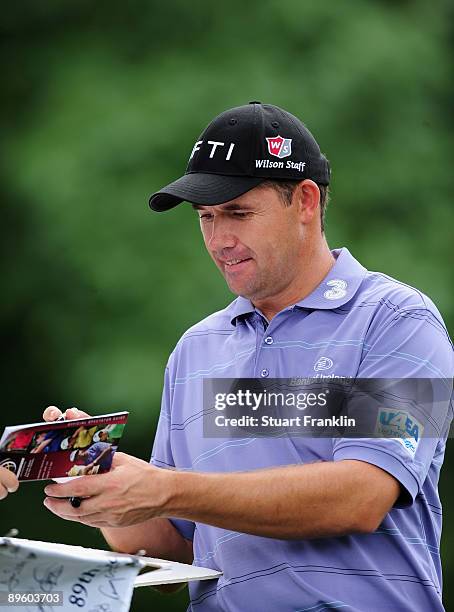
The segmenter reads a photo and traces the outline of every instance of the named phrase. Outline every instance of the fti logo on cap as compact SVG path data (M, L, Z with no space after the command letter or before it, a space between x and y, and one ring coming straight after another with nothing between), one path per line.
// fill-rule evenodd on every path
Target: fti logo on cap
M268 145L268 151L270 155L277 157L280 159L290 156L292 152L291 144L293 140L288 138L286 139L279 135L275 137L265 137Z

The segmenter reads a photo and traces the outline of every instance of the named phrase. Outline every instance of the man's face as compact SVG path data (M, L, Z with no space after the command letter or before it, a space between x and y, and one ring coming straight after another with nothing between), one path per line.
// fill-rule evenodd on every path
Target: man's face
M277 295L289 287L298 271L298 264L304 243L304 228L301 223L297 204L286 206L273 188L260 186L229 202L213 206L196 206L200 220L200 224L206 247L212 258L223 275L232 292L254 301L261 300Z

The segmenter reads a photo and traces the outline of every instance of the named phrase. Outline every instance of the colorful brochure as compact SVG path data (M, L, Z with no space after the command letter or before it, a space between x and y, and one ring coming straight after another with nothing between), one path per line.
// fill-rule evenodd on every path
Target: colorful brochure
M110 470L114 453L117 449L128 417L129 412L119 412L95 417L39 423L6 427L0 439L0 465L14 472L20 481L30 481L79 476L106 472Z

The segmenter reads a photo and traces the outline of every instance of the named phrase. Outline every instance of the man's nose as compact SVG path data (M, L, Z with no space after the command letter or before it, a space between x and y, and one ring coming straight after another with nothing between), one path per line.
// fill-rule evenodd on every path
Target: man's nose
M206 230L205 237L206 246L211 251L218 251L222 249L235 246L236 242L236 238L228 220L219 217L213 219Z

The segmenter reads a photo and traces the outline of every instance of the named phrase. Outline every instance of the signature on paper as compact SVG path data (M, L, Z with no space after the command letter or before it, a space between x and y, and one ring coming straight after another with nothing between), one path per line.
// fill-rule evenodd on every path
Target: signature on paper
M111 599L117 600L121 599L121 595L117 590L117 584L120 582L125 580L124 576L117 576L116 574L118 570L121 570L122 566L117 561L112 561L106 569L104 573L104 577L107 578L107 582L103 584L98 587L98 591L103 595Z
M9 592L14 591L20 584L20 577L22 572L24 568L27 564L27 558L22 560L14 565L3 570L0 574L0 585L6 585Z
M58 581L60 577L64 570L64 565L60 564L54 564L49 566L40 568L35 568L33 571L33 577L35 581L39 586L42 592L51 592L58 585Z

